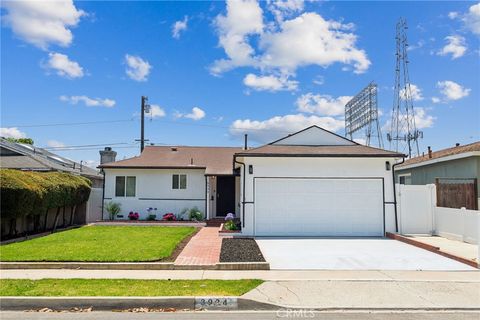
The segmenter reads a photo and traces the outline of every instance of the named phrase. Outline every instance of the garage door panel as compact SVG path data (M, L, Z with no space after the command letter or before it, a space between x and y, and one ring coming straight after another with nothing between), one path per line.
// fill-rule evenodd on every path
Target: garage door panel
M383 236L383 193L382 180L378 179L304 179L282 178L255 178L255 234L259 236Z

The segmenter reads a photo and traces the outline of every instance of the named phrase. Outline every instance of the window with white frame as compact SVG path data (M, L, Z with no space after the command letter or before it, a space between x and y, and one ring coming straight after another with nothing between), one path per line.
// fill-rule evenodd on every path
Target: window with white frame
M173 174L172 177L172 189L186 189L187 187L187 175L185 174Z
M399 175L399 184L406 185L411 185L411 174L402 174L404 175Z
M115 187L115 196L118 197L135 197L136 195L136 177L134 176L116 176Z

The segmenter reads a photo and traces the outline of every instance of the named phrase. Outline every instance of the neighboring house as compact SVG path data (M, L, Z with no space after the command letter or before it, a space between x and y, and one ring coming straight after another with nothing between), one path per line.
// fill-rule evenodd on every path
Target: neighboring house
M29 171L57 171L75 174L83 176L91 180L93 188L101 188L103 184L103 177L99 171L53 153L42 148L27 144L11 142L3 138L0 138L0 168L7 169L15 169Z
M427 154L407 160L402 164L396 167L395 174L397 183L404 184L420 185L433 184L438 178L442 181L463 182L476 182L477 198L480 187L480 142L476 142L462 146L458 144L454 147L449 148L433 152L429 146ZM477 201L480 203L480 197Z
M105 201L113 200L122 204L122 212L124 219L129 211L138 211L142 218L146 217L146 207L157 207L157 216L170 212L178 214L185 208L196 206L205 210L207 219L222 216L229 212L235 212L242 222L241 236L382 236L388 231L396 231L396 219L393 177L393 165L405 155L361 145L316 126L315 125L264 146L247 150L235 148L195 147L147 147L139 157L101 165L105 173Z

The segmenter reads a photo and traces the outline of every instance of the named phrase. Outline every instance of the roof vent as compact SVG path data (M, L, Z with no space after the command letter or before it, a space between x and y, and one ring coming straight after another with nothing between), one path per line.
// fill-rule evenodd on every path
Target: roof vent
M193 158L191 158L191 162L190 165L193 165L194 163Z
M459 147L460 145L460 143L456 143L456 145L454 146Z
M428 146L428 158L432 158L432 150L430 146Z
M178 151L177 147L171 147L171 151L175 152Z

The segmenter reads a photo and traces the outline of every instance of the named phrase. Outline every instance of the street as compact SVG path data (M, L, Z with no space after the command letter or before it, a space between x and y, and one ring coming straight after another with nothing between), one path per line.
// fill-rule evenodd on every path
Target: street
M408 312L394 312L384 311L378 312L370 311L356 312L343 311L327 312L303 310L286 310L282 309L277 312L273 311L265 312L260 311L256 312L201 312L153 313L131 313L115 312L61 313L27 312L0 312L0 318L3 320L15 320L19 319L30 320L50 320L63 319L80 320L93 319L97 320L152 319L172 319L185 320L189 319L210 320L242 320L246 319L253 320L286 319L314 319L337 320L346 320L350 319L361 320L384 320L382 319L397 320L403 319L416 320L424 319L429 320L478 320L480 316L480 312L467 312L463 311L459 312L416 311Z

